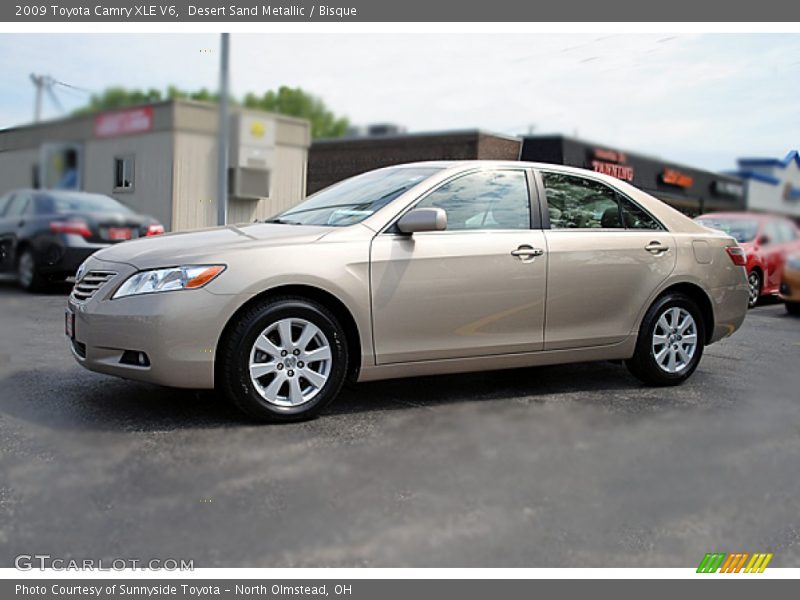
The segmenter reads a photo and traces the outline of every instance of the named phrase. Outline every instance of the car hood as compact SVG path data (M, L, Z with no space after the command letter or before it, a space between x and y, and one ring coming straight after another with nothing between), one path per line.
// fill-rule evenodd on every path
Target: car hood
M234 225L186 232L182 232L159 235L126 242L109 247L98 252L93 256L104 261L125 263L140 269L174 266L183 264L204 263L220 259L226 253L271 245L302 244L316 241L331 231L331 227L323 227L256 223L258 224Z

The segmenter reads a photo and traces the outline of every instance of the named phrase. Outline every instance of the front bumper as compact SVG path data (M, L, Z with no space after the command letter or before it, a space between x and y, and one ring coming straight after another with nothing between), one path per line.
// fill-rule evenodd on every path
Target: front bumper
M785 302L800 302L800 270L796 270L785 268L784 271L779 291L779 298Z
M80 302L71 296L67 308L74 313L74 339L69 342L73 355L82 366L96 372L173 387L208 389L214 387L214 360L218 341L226 323L242 300L237 296L212 294L204 289L176 291L135 296L111 300L112 293L137 269L127 264L92 259L86 270L116 272L88 301ZM125 362L125 352L146 353L149 363L146 367Z

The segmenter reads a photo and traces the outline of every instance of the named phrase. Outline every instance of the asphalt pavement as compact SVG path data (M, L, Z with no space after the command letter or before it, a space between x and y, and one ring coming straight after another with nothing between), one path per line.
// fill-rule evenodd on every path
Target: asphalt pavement
M47 554L62 558L193 559L196 567L221 566L541 567L696 566L707 552L774 552L772 566L800 566L800 323L775 302L751 310L741 331L708 349L695 376L680 388L644 388L620 365L601 363L369 383L352 387L319 419L301 424L263 425L250 423L213 393L176 390L90 373L73 362L63 335L63 313L68 287L43 295L24 295L8 281L0 284L0 567L11 566L17 554Z

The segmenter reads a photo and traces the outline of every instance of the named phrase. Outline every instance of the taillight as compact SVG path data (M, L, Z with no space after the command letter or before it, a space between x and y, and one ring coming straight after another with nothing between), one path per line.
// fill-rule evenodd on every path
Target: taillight
M156 235L163 234L165 230L162 224L151 224L147 227L146 236L152 236Z
M51 221L49 227L52 233L75 234L87 238L92 236L91 230L85 221L77 220L69 220L65 221Z
M738 266L746 266L746 254L743 248L739 246L728 246L726 250L733 263Z

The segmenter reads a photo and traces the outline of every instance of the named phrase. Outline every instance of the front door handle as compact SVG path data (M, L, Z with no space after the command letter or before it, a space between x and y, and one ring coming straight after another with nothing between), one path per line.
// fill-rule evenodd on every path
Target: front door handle
M644 249L649 252L656 255L660 255L667 252L669 249L669 247L664 245L657 241L651 241Z
M522 245L516 249L511 251L511 255L528 261L532 260L535 258L544 254L544 250L540 248L535 248L531 246L527 245Z

